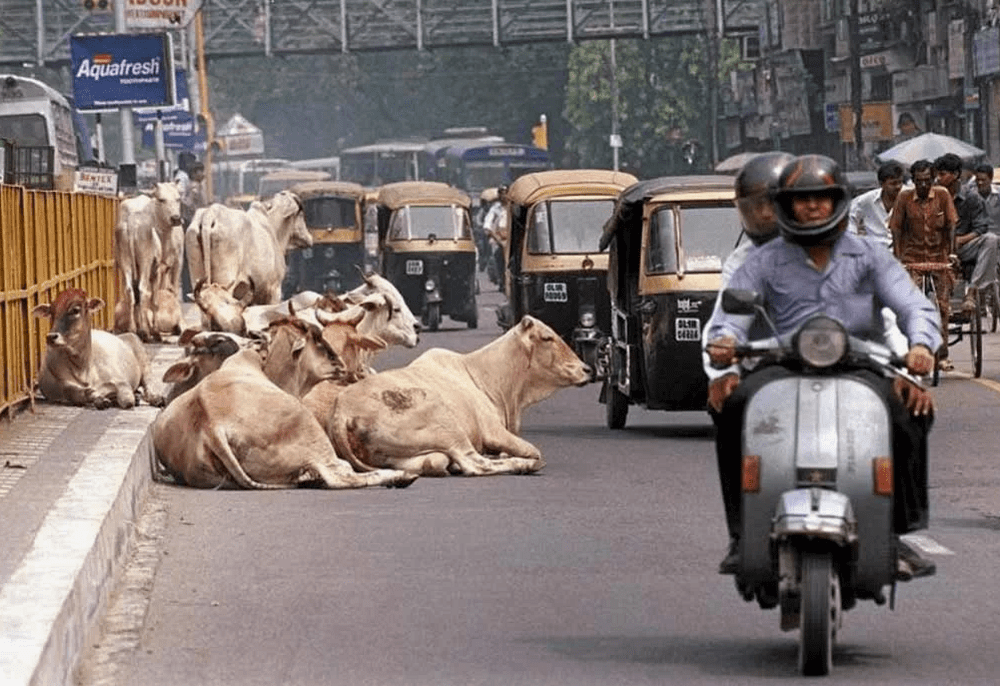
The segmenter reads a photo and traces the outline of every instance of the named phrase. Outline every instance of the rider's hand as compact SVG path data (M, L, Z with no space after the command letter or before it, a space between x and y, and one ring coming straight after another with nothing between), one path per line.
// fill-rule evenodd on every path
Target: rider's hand
M731 336L723 336L710 341L707 345L706 349L708 353L712 364L718 368L725 368L735 363L737 359L735 347L736 343L736 339Z
M914 375L926 375L932 371L935 363L935 359L933 354L925 345L917 345L910 348L906 356L905 361L907 369Z
M708 390L708 404L716 413L721 412L724 403L736 388L739 383L739 376L735 373L728 373L711 381Z
M934 404L933 399L929 391L901 377L895 377L893 384L893 389L896 394L904 404L907 410L914 416L919 416L933 414L934 410Z

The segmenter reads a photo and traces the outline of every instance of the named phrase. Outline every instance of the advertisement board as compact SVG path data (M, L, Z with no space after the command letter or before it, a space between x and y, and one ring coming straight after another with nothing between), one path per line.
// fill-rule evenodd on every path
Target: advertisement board
M78 109L87 112L109 112L125 107L151 107L175 105L176 97L170 37L167 33L151 34L70 35L70 43L74 98Z
M125 11L125 20L127 29L162 30L168 30L177 29L188 25L202 5L202 0L128 0Z

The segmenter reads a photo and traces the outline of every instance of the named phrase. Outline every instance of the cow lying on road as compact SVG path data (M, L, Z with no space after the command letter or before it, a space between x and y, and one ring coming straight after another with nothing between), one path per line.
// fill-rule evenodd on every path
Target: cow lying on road
M390 467L421 475L444 476L452 473L470 476L536 472L544 463L537 448L518 436L523 410L564 387L590 382L592 371L548 325L528 315L519 324L488 345L466 355L443 349L430 349L404 368L379 372L343 389L323 423L338 453L359 470ZM484 457L484 453L500 457Z
M163 398L148 390L149 360L138 337L130 332L118 335L92 329L91 314L105 305L101 298L89 298L82 289L68 289L61 292L51 304L40 304L33 309L34 316L49 318L50 330L46 337L47 348L39 380L40 391L48 401L76 405L89 405L101 410L115 404L124 410L136 405L136 391L141 388L144 400L152 405L162 405Z
M159 414L152 427L155 459L180 483L199 488L234 486L250 489L292 488L304 483L314 483L332 489L357 488L371 486L406 487L417 476L394 470L378 470L358 473L345 461L338 457L320 425L296 398L281 390L264 375L260 355L250 350L242 350L225 360L221 367L178 398Z

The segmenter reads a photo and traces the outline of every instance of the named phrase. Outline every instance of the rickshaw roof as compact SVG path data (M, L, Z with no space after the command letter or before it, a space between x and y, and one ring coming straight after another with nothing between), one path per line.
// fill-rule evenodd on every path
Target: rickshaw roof
M471 199L466 193L454 187L442 182L419 181L402 181L384 185L379 190L377 202L391 209L396 209L408 205L446 205L455 204L468 209L471 205Z
M639 181L636 177L628 173L602 169L569 169L565 170L551 170L531 173L520 176L508 187L507 198L510 203L525 205L533 203L543 198L579 194L600 193L609 187L617 193Z
M499 196L498 187L491 187L485 189L481 191L480 196L481 201L489 202L493 202L497 200Z
M303 199L327 195L350 197L356 199L364 197L366 190L362 185L353 182L341 181L308 181L296 184L289 189Z
M641 222L643 203L652 200L708 200L721 197L730 201L735 197L734 178L730 175L697 175L667 176L641 181L623 190L616 203L614 212L605 224L599 246L600 250L604 250L610 243L614 235L620 230L629 230Z

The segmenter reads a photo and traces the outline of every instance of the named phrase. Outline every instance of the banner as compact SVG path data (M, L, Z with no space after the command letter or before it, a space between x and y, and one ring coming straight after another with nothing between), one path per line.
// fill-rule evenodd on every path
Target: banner
M195 118L189 113L185 112L169 120L163 119L164 146L169 149L187 150L193 152L203 152L206 148L206 138L204 128L195 132ZM142 125L142 146L155 149L155 117L150 121L145 121Z
M175 105L176 101L171 45L169 33L154 34L70 35L74 99L79 110L89 112L107 112L126 107Z
M186 115L190 115L190 101L188 89L186 69L174 69L177 101L176 105L152 108L134 108L134 123L141 124L156 120L158 112L161 116L163 121L175 121Z

